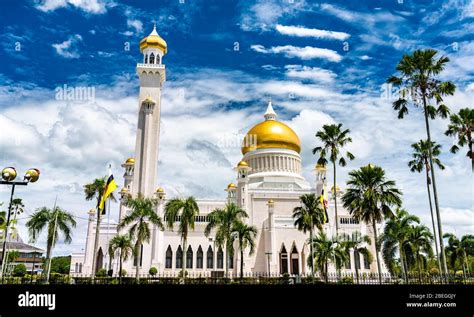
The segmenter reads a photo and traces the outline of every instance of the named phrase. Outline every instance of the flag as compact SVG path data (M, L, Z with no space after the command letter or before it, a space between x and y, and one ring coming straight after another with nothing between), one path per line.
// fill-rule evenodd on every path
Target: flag
M325 188L325 184L321 192L320 198L320 202L324 210L324 219L323 223L327 223L329 221L328 219L328 215L327 211L328 207L328 201L326 192Z
M99 208L102 212L102 214L105 214L105 202L112 192L118 188L117 184L116 183L112 174L111 174L108 179L102 196L100 201Z

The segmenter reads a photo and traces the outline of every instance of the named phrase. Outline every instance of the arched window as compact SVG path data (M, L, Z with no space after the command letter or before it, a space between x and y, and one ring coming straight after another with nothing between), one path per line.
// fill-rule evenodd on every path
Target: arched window
M79 263L79 273L82 273L82 263Z
M295 245L294 244L291 253L291 274L295 275L299 275L299 255Z
M143 244L141 244L140 251L140 267L142 266L143 260ZM136 266L137 266L137 258L135 255L133 265Z
M79 271L79 263L75 263L75 272L78 273Z
M287 251L283 243L280 253L280 272L281 274L288 273L288 256Z
M223 251L221 247L219 247L217 254L217 269L221 269L223 268L224 256Z
M366 255L365 257L363 254L364 264L364 269L370 269L370 264Z
M196 264L196 268L201 269L203 268L203 251L200 245L197 252Z
M169 269L172 268L172 253L173 253L171 248L169 244L166 253L165 268Z
M351 269L351 264L350 251L347 252L348 259L345 264L345 269Z
M154 64L155 62L155 56L152 52L150 55L150 64Z
M210 245L207 251L207 266L205 266L209 269L213 269L214 267L214 254L213 250L211 246Z
M148 62L148 56L146 53L144 63L147 64Z
M183 264L182 262L183 252L181 246L179 246L176 253L176 268L177 268L181 269Z
M228 267L229 269L233 269L233 254L229 253L227 259L228 263L227 261Z
M358 270L359 269L361 268L360 263L360 256L358 251L356 249L354 252L354 258L355 266Z
M193 268L193 252L191 246L189 246L186 255L186 268Z

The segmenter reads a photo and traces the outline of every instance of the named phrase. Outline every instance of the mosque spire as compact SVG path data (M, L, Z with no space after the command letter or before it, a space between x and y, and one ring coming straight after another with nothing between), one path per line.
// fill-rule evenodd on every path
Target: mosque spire
M267 109L264 115L266 121L267 120L276 120L276 113L273 108L271 98L270 96L268 103Z

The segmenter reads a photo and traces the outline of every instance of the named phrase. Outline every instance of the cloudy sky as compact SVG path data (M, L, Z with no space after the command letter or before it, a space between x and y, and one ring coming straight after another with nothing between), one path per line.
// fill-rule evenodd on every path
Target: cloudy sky
M426 137L422 113L415 109L402 121L390 107L395 95L388 95L384 81L395 72L395 67L402 55L418 48L434 48L451 59L441 79L453 81L457 87L456 94L445 101L454 113L464 107L472 107L474 98L474 0L426 1L394 0L386 1L314 1L290 0L242 1L148 0L134 1L112 0L6 0L1 3L0 19L0 166L16 166L20 174L30 167L38 167L42 174L39 182L17 190L17 196L25 199L26 211L19 220L20 234L27 239L24 223L37 207L52 206L57 195L59 205L76 215L78 224L71 245L58 244L55 254L68 254L84 247L87 212L95 203L84 201L82 185L105 174L110 163L118 183L122 184L120 164L134 153L138 84L134 66L142 59L138 46L140 39L149 34L155 21L159 34L167 41L169 53L163 58L168 70L163 99L158 183L171 195L194 195L199 198L225 198L224 187L235 178L232 168L241 157L240 142L248 129L261 120L268 97L272 98L279 119L290 125L301 137L304 174L308 180L315 181L311 171L317 159L310 152L318 143L313 134L325 124L339 122L351 130L353 142L348 148L358 158L339 171L338 182L343 189L349 171L370 162L382 166L404 192L404 206L431 227L424 176L410 172L407 166L411 153L410 144ZM444 230L460 235L474 230L473 192L470 162L463 154L452 155L448 150L454 141L444 135L448 121L439 119L431 122L433 139L443 145L441 159L446 166L445 171L437 171L437 177ZM86 98L70 100L56 93L65 87L89 89ZM10 189L3 185L0 189L0 201L7 202ZM117 216L118 208L116 204L111 215L112 222Z

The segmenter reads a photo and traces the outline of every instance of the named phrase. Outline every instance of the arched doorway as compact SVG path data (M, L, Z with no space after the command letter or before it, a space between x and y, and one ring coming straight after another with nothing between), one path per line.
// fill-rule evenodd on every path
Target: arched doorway
M280 272L281 274L288 273L288 253L283 243L280 253Z
M95 271L96 273L102 268L103 264L103 252L101 247L100 246L98 253L97 252L96 267Z
M296 245L294 244L291 251L290 260L290 264L291 274L294 275L299 275L299 256L297 248L296 250Z

